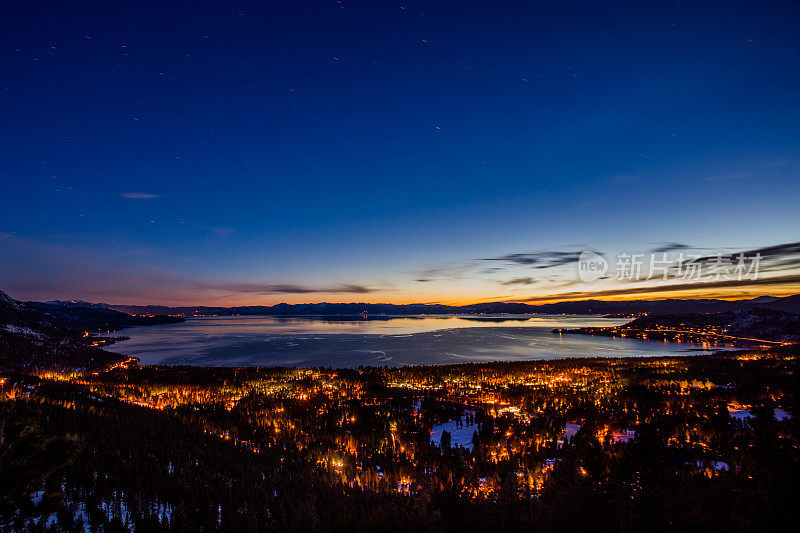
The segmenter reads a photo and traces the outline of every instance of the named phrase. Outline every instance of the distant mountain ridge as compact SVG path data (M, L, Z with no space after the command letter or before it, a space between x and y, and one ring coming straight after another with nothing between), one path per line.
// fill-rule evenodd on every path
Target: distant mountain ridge
M456 314L525 314L532 313L565 314L626 315L648 314L659 315L687 313L715 313L755 308L773 309L796 313L800 313L800 294L786 297L763 296L752 299L739 300L697 299L634 300L622 301L594 300L569 301L537 305L513 302L495 302L456 306L437 304L331 303L288 304L282 303L271 306L237 306L233 307L191 306L174 307L154 305L116 305L75 301L66 302L54 301L46 305L69 307L88 307L96 309L109 309L133 315L171 315L194 316L225 315L346 315L355 316L364 313L375 315Z
M92 303L81 300L71 300L67 301L63 300L51 300L53 301L43 302L43 304L64 307L84 307L100 309L111 309L110 305L103 303Z
M52 316L56 317L73 327L85 331L114 331L126 327L141 325L147 325L183 322L184 318L162 314L143 316L135 316L100 304L78 305L65 305L52 302L45 303L27 302L29 306L45 312Z

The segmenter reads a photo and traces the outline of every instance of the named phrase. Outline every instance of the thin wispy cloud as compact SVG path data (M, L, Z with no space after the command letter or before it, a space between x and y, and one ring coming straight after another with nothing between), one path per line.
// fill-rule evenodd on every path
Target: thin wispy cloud
M538 269L542 269L566 265L572 263L577 262L582 251L558 251L547 250L543 251L539 251L520 253L514 253L496 257L479 259L482 261L488 261L505 263L515 265L520 265Z
M118 194L120 197L128 199L154 199L162 197L158 194L149 193L135 192L123 192Z
M747 257L758 255L767 260L776 261L781 261L799 256L800 256L800 242L795 242L791 243L786 243L765 247L758 248L742 252Z
M581 251L542 250L538 251L505 254L500 256L475 259L460 262L452 261L416 272L415 281L426 282L445 279L449 280L462 279L470 277L486 279L486 276L506 271L523 268L544 269L568 265L578 261ZM522 276L515 279L530 279ZM494 265L486 266L488 262Z
M504 286L523 285L529 285L533 284L537 282L535 278L529 277L520 277L498 282L499 284Z
M689 258L694 264L713 264L722 259L736 265L739 260L740 256L750 261L759 256L759 272L777 272L791 270L800 268L800 242L793 242L752 249L750 250L707 255ZM681 266L676 262L673 268L677 270Z
M796 285L800 283L800 274L794 274L777 277L763 278L755 280L727 280L697 283L683 283L642 287L629 287L591 291L575 291L550 295L539 295L516 300L526 302L538 302L560 300L580 300L590 298L617 297L638 294L659 295L664 296L673 293L683 293L700 290L705 292L704 297L712 297L716 296L710 293L709 289L751 288L768 286L776 288L788 285Z
M439 280L446 280L463 279L474 266L473 262L450 262L424 269L415 273L415 281L420 282L427 282Z
M199 287L205 289L213 289L238 293L263 295L284 294L305 294L320 293L343 294L365 294L386 290L358 284L337 284L329 286L320 286L297 284L263 283L255 282L224 282L218 283L198 282Z
M688 245L680 243L674 242L665 242L659 244L655 247L650 250L651 253L668 253L672 252L685 250L692 249L692 247Z

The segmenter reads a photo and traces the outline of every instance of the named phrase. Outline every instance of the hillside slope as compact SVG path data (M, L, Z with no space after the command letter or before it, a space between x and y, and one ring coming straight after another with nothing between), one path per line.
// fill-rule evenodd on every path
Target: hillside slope
M749 346L763 344L792 343L800 342L800 315L778 310L757 308L716 313L678 314L647 316L640 317L620 326L608 327L588 327L573 329L555 329L554 333L570 333L617 337L628 337L655 340L706 342L717 344L732 344L738 346Z
M0 370L16 372L36 372L91 369L100 368L125 360L123 356L105 351L90 345L91 338L84 338L84 332L88 325L98 323L89 313L66 317L61 313L51 313L37 306L17 301L0 291Z

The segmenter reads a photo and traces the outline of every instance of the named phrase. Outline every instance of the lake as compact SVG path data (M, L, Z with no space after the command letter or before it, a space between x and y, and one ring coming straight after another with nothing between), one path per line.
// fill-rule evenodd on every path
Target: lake
M190 317L184 323L134 327L120 330L119 335L130 336L129 340L112 345L109 350L139 358L143 364L215 366L310 366L353 367L363 365L394 366L588 357L655 356L708 353L719 347L631 339L553 334L553 328L620 325L628 320L593 316L525 315L463 316L326 317L227 316L213 317Z

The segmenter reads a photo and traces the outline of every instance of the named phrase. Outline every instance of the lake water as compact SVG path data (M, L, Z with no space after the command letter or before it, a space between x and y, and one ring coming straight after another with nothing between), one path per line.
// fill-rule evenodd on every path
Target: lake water
M295 317L249 316L192 317L184 323L126 328L118 333L132 338L108 347L111 351L137 357L145 364L220 366L310 366L355 367L361 365L393 366L587 357L654 356L707 353L718 347L630 339L553 334L553 328L620 325L628 320L592 316L532 315L464 316L415 316L362 318L358 317Z

